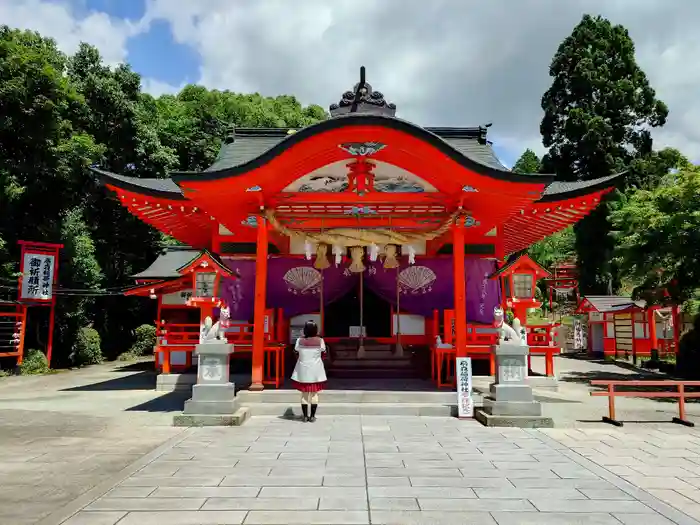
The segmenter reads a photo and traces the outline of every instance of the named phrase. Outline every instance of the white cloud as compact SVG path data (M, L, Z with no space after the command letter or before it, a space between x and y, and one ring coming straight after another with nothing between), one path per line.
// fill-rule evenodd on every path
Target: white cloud
M700 99L695 95L700 77L700 41L695 27L700 16L700 3L659 0L534 0L515 2L511 0L382 0L294 0L214 0L193 2L188 0L150 0L145 19L165 19L171 23L176 41L192 46L201 56L200 82L209 87L274 95L284 93L294 94L307 103L331 104L357 81L359 65L367 65L368 81L398 105L398 115L423 125L469 126L492 122L491 138L516 156L528 146L541 153L539 131L541 95L549 85L548 65L559 43L579 21L583 13L600 14L628 27L637 45L638 59L660 96L672 109L666 129L656 133L657 145L673 145L700 161L700 131L697 127Z
M142 91L150 94L155 97L166 94L176 94L185 86L183 85L177 86L148 77L143 77L141 83Z
M67 53L72 53L76 51L81 41L88 42L99 49L106 63L112 65L125 61L127 56L126 44L128 39L142 30L143 25L113 18L102 12L90 12L82 17L78 17L68 2L62 2L42 0L0 0L0 20L3 24L22 29L30 29L55 39L60 49Z
M127 39L147 29L153 20L168 20L176 41L192 47L200 56L199 82L208 87L269 95L294 94L305 103L331 104L357 81L360 64L367 66L368 81L398 107L398 115L422 125L471 126L493 122L489 137L513 157L528 147L542 153L539 131L541 95L549 85L548 65L558 45L585 13L600 14L627 27L636 43L638 60L661 98L672 109L666 128L655 133L657 146L674 145L696 160L700 160L700 97L696 96L700 79L700 36L695 27L700 16L700 2L669 2L665 0L489 0L381 0L235 0L149 0L144 18L134 23L93 11L77 14L66 0L0 0L0 21L12 26L33 29L55 38L62 49L72 53L82 39L97 46L110 65L127 59ZM152 78L144 71L143 89L155 95L175 92L180 88Z

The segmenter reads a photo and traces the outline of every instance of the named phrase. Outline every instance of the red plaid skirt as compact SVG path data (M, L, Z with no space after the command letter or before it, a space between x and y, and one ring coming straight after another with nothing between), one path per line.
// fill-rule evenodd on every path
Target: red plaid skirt
M302 383L292 380L293 386L299 391L305 393L316 393L322 391L325 387L326 381L311 383Z

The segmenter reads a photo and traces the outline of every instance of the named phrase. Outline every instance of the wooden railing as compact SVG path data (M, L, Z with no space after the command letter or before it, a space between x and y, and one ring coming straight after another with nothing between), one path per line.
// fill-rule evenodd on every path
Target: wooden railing
M24 337L26 326L26 310L22 307L18 307L17 311L13 312L9 311L4 311L0 312L0 357L17 357L17 365L21 365L23 358L23 353Z
M621 427L623 423L616 419L615 404L615 397L666 398L678 399L679 417L672 418L672 422L692 427L695 425L686 419L685 400L691 398L700 398L700 392L687 392L685 387L700 387L700 381L644 380L626 380L620 381L594 380L589 383L593 386L604 386L608 388L603 391L594 391L589 394L596 397L608 397L608 416L603 416L602 421ZM669 388L674 387L677 391L643 391L615 390L615 387L664 387Z
M547 324L545 325L529 325L526 327L527 331L527 342L529 347L539 347L554 346L553 335L553 331L557 329L558 325L553 325Z
M171 373L171 352L181 352L186 354L186 362L183 368L189 368L192 363L192 353L199 342L200 332L200 324L156 323L157 327L156 334L156 363L160 362L162 373ZM237 345L236 354L245 353L252 344L253 325L246 323L233 323L225 331L227 342ZM158 357L159 353L161 357L159 361Z

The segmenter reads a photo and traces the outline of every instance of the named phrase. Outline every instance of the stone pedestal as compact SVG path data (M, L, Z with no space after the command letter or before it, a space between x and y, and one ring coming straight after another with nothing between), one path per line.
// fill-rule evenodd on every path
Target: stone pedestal
M543 417L541 404L534 399L532 389L527 380L527 360L529 353L529 346L505 343L493 346L491 351L495 353L496 367L495 382L490 385L490 395L484 398L483 407L475 412L476 419L486 426L499 426L533 428L539 427L552 428L553 424L551 418Z
M233 350L233 345L216 342L196 345L195 352L199 359L197 375L197 382L192 389L192 398L185 402L184 410L182 415L175 416L174 421L175 426L230 426L243 424L246 415L242 413L235 395L235 385L229 381L229 357Z

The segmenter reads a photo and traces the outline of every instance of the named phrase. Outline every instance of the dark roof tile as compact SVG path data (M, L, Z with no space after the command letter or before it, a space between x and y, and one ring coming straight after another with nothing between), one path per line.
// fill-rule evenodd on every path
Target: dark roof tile
M134 279L168 279L178 277L181 275L177 270L192 262L195 258L199 256L202 252L198 250L186 247L169 247L166 252L160 255L148 268L141 272L132 276Z

